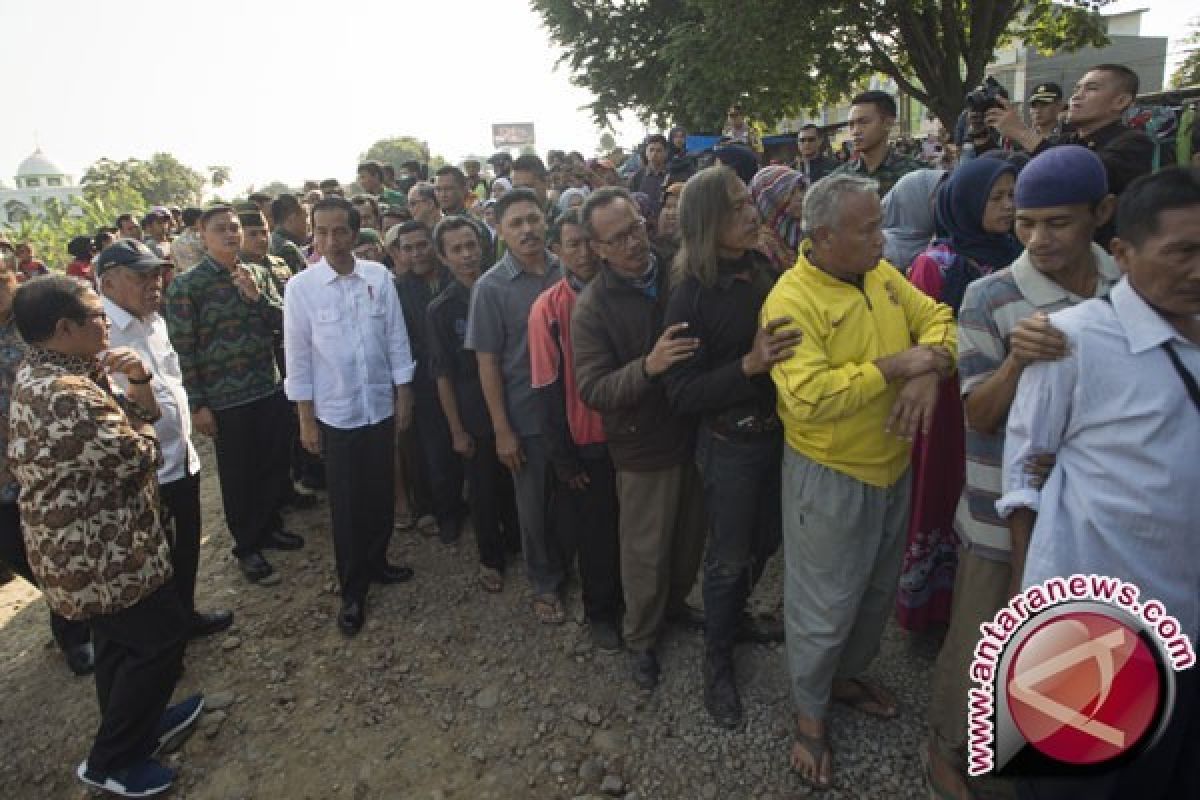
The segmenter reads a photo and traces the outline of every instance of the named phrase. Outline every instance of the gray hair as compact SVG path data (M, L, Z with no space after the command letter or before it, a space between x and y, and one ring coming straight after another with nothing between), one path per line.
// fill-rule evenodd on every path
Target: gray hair
M837 225L839 221L843 196L851 193L872 194L877 193L879 185L876 180L855 174L835 173L816 182L808 189L804 199L803 210L803 227L806 233L810 235L820 226L831 228Z

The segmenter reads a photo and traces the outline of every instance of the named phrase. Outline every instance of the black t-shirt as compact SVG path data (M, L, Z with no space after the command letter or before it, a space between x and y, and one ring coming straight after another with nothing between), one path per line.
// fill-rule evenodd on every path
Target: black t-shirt
M459 412L465 430L473 436L492 436L493 430L479 378L475 352L464 348L470 299L470 290L453 278L448 286L430 302L425 312L426 331L425 342L429 372L433 379L449 376L454 386Z

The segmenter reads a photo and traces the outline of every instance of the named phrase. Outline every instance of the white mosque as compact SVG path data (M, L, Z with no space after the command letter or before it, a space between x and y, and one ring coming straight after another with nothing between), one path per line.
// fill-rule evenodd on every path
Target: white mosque
M19 165L15 177L15 188L9 189L0 181L0 223L16 224L25 219L43 214L46 202L53 199L66 206L72 206L83 192L64 171L55 164L38 148Z

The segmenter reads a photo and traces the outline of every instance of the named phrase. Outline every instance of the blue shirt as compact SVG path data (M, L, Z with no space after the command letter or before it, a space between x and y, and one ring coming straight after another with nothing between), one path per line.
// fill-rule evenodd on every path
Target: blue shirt
M1023 586L1029 587L1056 576L1091 573L1119 578L1138 586L1144 599L1158 598L1195 645L1200 634L1200 428L1200 415L1162 345L1170 341L1187 369L1200 378L1200 347L1186 340L1123 280L1111 292L1111 304L1098 298L1050 316L1051 323L1068 337L1070 353L1061 360L1032 365L1024 371L1010 413L1004 451L1003 494L996 508L1006 518L1015 508L1026 507L1039 512L1027 554ZM1056 464L1042 490L1032 488L1024 467L1030 455L1056 452Z

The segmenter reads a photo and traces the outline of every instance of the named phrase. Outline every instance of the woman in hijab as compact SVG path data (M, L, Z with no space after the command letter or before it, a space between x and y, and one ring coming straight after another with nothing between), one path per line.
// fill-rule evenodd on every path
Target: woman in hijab
M497 200L513 188L510 180L505 177L498 177L492 183L490 192L492 200Z
M965 478L964 423L957 374L942 382L930 432L914 441L912 498L908 536L897 601L897 619L903 627L915 631L949 619L957 558L958 539L952 525ZM1017 168L999 159L979 158L959 166L938 191L934 216L940 239L914 260L909 272L911 282L930 296L950 306L957 315L967 284L994 270L1008 266L1023 250L1011 232L1015 214L1013 195Z
M557 205L560 213L564 213L572 208L576 208L582 206L589 193L588 189L580 188L569 188L562 191L557 201Z
M797 249L801 239L801 216L804 196L807 186L802 173L784 166L769 166L757 172L749 187L762 224L759 249L766 254L776 272L781 273L794 265L797 258Z
M883 199L884 258L902 272L906 272L914 259L928 248L935 233L934 218L934 203L936 190L946 175L946 171L941 169L921 169L902 176Z

